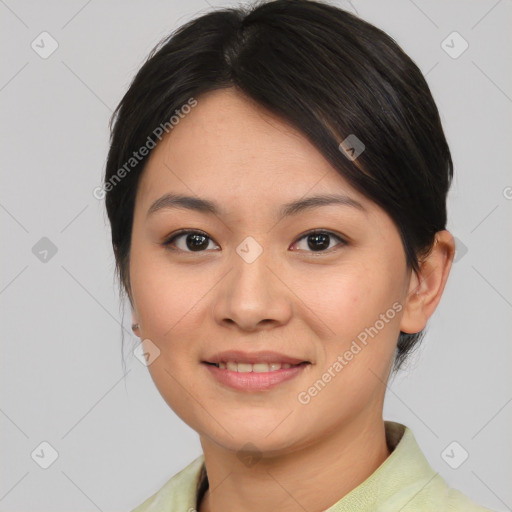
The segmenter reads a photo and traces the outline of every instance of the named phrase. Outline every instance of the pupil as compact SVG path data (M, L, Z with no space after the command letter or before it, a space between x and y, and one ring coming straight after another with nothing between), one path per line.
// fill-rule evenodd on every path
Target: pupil
M328 248L329 244L329 235L320 233L316 234L313 234L308 237L308 247L313 250L323 249ZM310 240L314 240L313 244Z
M207 241L205 246L206 237L204 235L198 234L189 234L187 237L187 246L189 250L196 251L200 250L204 247L203 246L207 247L208 244Z

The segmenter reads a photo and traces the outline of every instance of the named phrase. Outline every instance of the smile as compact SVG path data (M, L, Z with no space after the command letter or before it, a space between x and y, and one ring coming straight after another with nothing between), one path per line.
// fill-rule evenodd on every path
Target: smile
M238 391L253 392L268 390L295 378L301 374L312 363L304 362L296 364L286 363L243 363L231 361L226 362L212 363L203 362L202 364L216 381L222 385Z
M282 369L287 369L293 366L298 366L298 364L280 363L282 362L268 363L242 363L238 362L228 361L229 362L209 363L214 365L220 369L226 369L232 371L236 371L241 373L245 373L252 372L259 373L270 372ZM298 363L303 364L305 363Z

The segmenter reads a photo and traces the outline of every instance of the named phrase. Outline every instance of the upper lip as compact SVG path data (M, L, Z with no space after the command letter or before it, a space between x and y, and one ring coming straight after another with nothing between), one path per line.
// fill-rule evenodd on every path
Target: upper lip
M271 351L247 352L236 350L231 350L218 353L208 358L203 362L212 363L229 362L252 363L286 363L294 365L309 361L302 359Z

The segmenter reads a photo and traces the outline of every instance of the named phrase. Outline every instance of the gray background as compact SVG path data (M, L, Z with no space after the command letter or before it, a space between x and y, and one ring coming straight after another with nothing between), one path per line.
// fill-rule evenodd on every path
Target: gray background
M94 199L92 190L100 184L108 146L108 119L150 49L165 35L184 22L212 8L204 1L144 1L132 2L88 0L34 2L0 0L2 63L0 80L2 165L0 204L2 243L0 290L2 349L0 380L0 427L1 431L0 510L5 511L122 511L135 507L202 452L197 435L174 415L157 392L146 368L129 352L137 341L131 333L129 308L122 314L113 279L114 264L103 202ZM458 239L458 255L442 301L432 320L422 349L389 385L384 417L410 426L430 463L449 483L482 504L500 511L512 510L512 438L511 333L512 329L511 230L512 186L510 146L512 141L511 0L489 1L352 0L336 3L387 31L415 61L426 76L442 117L455 164L455 178L449 200L449 228ZM470 456L458 469L452 469L440 454L455 440ZM30 45L45 30L58 42L58 49L44 60ZM456 30L470 45L457 59L447 54L441 43ZM49 453L38 446L46 440L60 455L48 469L42 469L30 455L37 448L42 461ZM121 324L126 330L126 376L121 365ZM460 39L447 39L452 53L462 49ZM48 244L47 237L57 249L56 254L41 252ZM458 445L450 454L452 463L463 453Z

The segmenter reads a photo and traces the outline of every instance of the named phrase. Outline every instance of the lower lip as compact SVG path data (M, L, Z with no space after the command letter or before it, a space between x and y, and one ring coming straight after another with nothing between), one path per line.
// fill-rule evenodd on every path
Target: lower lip
M234 389L242 391L261 391L270 389L286 381L293 379L301 373L308 364L302 364L295 366L289 368L266 372L240 372L222 369L210 364L202 363L209 370L216 380L225 385Z

